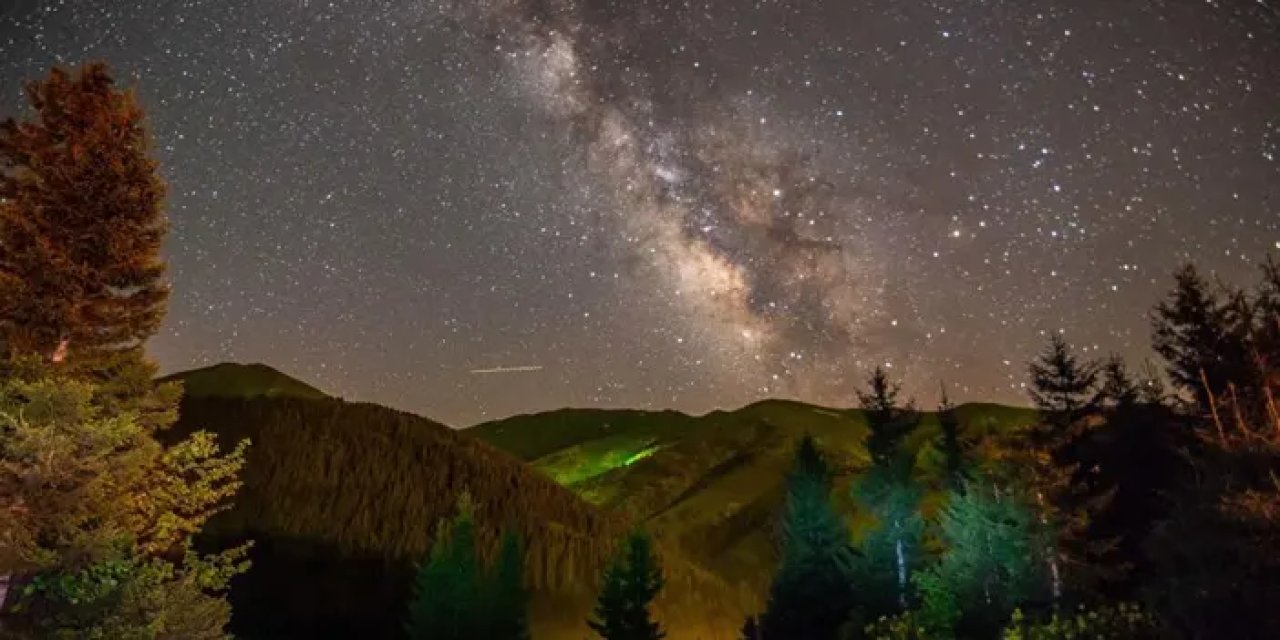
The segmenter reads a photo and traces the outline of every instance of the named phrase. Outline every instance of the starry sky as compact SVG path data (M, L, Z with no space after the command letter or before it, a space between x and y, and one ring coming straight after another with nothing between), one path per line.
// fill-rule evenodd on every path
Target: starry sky
M945 382L953 399L1025 403L1025 364L1054 330L1099 358L1114 351L1137 363L1149 356L1147 314L1180 262L1193 260L1231 282L1251 282L1257 260L1280 249L1280 14L1264 0L700 0L334 0L0 0L0 114L24 114L21 84L58 65L103 58L148 106L155 150L170 188L168 254L175 291L165 328L150 348L167 372L229 360L269 363L337 395L409 409L455 425L564 406L667 408L698 412L779 396L847 407L869 368L882 363L927 407Z

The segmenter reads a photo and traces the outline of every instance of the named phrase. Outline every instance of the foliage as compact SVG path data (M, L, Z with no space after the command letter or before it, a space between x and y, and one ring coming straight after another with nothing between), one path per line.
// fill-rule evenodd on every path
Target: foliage
M939 429L938 445L943 453L945 474L948 487L952 489L960 488L967 479L969 462L967 460L971 443L966 442L961 433L961 424L955 405L950 402L944 386L937 414Z
M239 487L236 476L243 461L246 442L222 457L212 436L202 432L168 449L160 447L132 413L108 414L99 405L94 384L78 380L52 377L33 381L9 380L0 385L0 493L7 516L0 528L6 543L3 570L26 576L16 604L10 608L8 625L38 636L173 637L192 623L208 627L200 638L220 634L228 613L222 595L231 576L245 569L243 547L201 556L189 551L188 539ZM197 610L204 614L193 618L184 612Z
M1149 640L1161 637L1161 631L1152 617L1136 604L1121 604L1088 609L1081 607L1072 615L1064 616L1054 613L1046 620L1037 621L1029 620L1020 609L1014 611L1009 624L1004 629L1001 636L1002 640Z
M529 634L527 609L529 601L529 595L524 585L524 548L518 534L507 530L503 535L501 547L497 561L490 571L491 576L487 583L489 591L488 600L491 604L489 611L489 637L495 640L529 640Z
M663 586L662 574L652 550L650 539L644 533L636 532L628 536L614 561L605 573L592 620L587 625L604 640L660 640L666 636L660 625L651 619L650 605Z
M861 594L859 598L865 614L872 617L899 612L914 603L915 595L912 577L923 564L923 543L924 521L920 513L921 491L910 476L910 467L903 463L876 465L854 483L854 498L875 520L875 524L865 535L857 547L859 553L855 563L855 582Z
M118 354L136 351L159 327L168 294L160 250L167 226L161 207L165 191L154 160L149 157L143 110L131 92L118 91L105 65L95 62L74 73L56 67L47 79L29 84L26 91L37 118L20 122L9 120L0 125L0 245L7 249L0 258L0 339L10 356L34 354L74 363L93 362L92 368L103 373Z
M468 494L464 493L459 501L458 514L438 537L426 562L421 566L415 579L406 630L412 640L462 640L484 636L486 617L481 564L477 558L475 536L474 507Z
M1167 374L1178 390L1192 398L1198 415L1208 416L1216 411L1210 400L1214 396L1226 398L1232 385L1245 385L1246 397L1257 377L1250 338L1259 317L1254 312L1251 301L1241 291L1220 290L1214 291L1193 265L1187 264L1175 274L1175 286L1168 296L1156 306L1153 316L1152 346L1165 360ZM1268 298L1264 287L1260 308L1265 311Z
M164 187L148 151L142 109L131 93L117 90L104 64L90 64L74 74L56 67L48 78L26 87L35 119L0 123L0 275L0 537L0 574L18 587L18 596L3 613L7 633L20 637L220 638L229 614L224 596L230 577L245 570L245 546L199 554L190 551L190 537L236 492L247 441L223 456L213 436L200 432L164 448L155 438L175 420L180 386L154 383L155 366L142 355L142 343L158 329L168 295L160 249L167 226L162 209Z
M1033 506L1016 491L1001 488L988 482L974 482L966 485L965 490L952 494L940 518L939 529L945 549L938 562L916 576L923 599L919 621L933 633L989 636L997 630L1016 607L1042 599L1047 582L1043 558L1048 534L1035 516Z
M830 504L831 478L826 463L812 439L806 436L797 448L788 482L781 563L771 584L767 606L759 621L761 636L767 640L789 638L833 638L855 604L854 577L854 553L850 545L847 527Z
M918 614L909 611L892 616L882 616L873 623L866 625L863 629L862 637L868 640L930 640L939 637L931 634L918 620Z
M912 406L900 406L898 402L900 384L890 379L886 370L877 366L870 375L867 382L868 389L857 394L862 407L866 412L869 431L866 446L872 461L877 464L883 464L899 454L902 440L918 425L920 418L919 414Z

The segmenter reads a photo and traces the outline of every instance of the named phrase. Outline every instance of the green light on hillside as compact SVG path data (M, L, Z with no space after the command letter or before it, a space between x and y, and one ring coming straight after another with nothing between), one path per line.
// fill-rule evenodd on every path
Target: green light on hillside
M657 451L659 447L655 445L631 455L623 461L622 466L629 466L635 462L651 455Z

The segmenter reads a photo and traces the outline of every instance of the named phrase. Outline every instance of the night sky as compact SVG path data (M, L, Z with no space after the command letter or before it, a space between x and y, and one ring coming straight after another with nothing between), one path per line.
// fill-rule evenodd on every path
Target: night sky
M172 304L165 330L150 345L166 372L224 361L266 362L343 397L384 403L455 424L565 406L620 406L704 411L776 396L847 406L868 368L885 363L927 407L944 381L955 399L1024 403L1025 364L1054 330L1100 357L1117 350L1137 364L1149 356L1147 312L1185 259L1241 284L1252 281L1256 262L1280 248L1280 30L1277 10L1261 0L1063 0L842 1L365 0L67 0L0 0L0 114L24 114L21 82L43 76L50 66L104 58L148 106L156 153L170 187Z

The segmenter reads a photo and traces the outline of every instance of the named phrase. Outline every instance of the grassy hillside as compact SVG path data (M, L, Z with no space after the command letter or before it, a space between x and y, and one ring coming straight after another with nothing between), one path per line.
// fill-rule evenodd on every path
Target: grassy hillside
M697 417L671 412L616 412L593 410L566 410L481 424L466 431L520 456L599 507L640 522L674 543L724 579L746 585L757 596L762 595L776 561L774 524L783 500L783 482L796 441L806 433L813 435L838 470L836 497L857 533L869 524L849 498L848 486L869 463L864 443L867 432L866 418L860 410L831 409L798 402L764 401L733 411L719 411ZM988 404L969 404L957 409L965 439L978 449L1014 435L1035 419L1032 410ZM927 413L905 444L917 457L917 473L927 486L941 487L942 457L936 446L940 431L936 414ZM940 490L926 496L927 510L939 504Z
M161 378L160 382L183 382L186 397L226 397L230 398L283 397L316 399L328 397L322 391L264 364L221 363L213 366L177 373Z
M187 397L182 404L179 434L203 427L219 433L226 444L246 437L253 441L244 475L245 485L233 508L211 520L204 542L228 544L254 540L253 568L233 584L234 634L244 638L399 638L412 567L429 548L437 521L452 513L457 495L465 488L475 496L481 541L491 553L503 527L516 528L528 546L527 577L534 590L532 618L536 638L580 638L595 591L595 582L625 525L507 453L430 420L378 406L326 398L264 397ZM747 608L743 594L683 557L678 548L659 541L671 584L658 611L679 637L731 637Z

